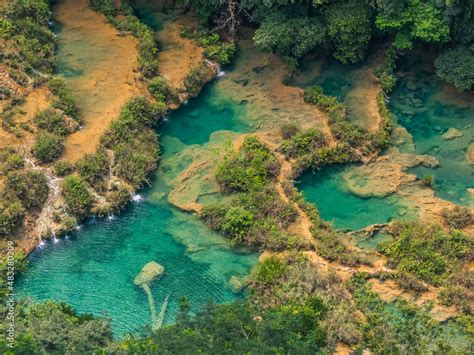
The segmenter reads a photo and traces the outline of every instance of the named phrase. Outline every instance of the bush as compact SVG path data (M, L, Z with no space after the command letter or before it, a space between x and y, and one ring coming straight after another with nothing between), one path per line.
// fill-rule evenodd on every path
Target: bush
M207 82L211 78L210 71L206 64L202 63L200 66L193 69L187 74L184 80L184 83L187 93L192 97L196 96Z
M468 239L464 234L457 230L453 230L448 233L444 233L439 226L425 225L413 223L398 223L393 228L394 240L384 243L379 246L380 251L388 257L391 264L393 264L398 271L412 274L420 279L433 285L438 286L450 276L455 268L472 254L473 242Z
M85 218L88 214L91 208L93 202L93 198L87 189L85 184L83 180L79 177L72 175L68 175L64 180L62 186L62 193L66 203L69 211L80 219Z
M462 229L470 225L473 221L473 217L470 209L466 207L456 206L450 210L446 209L443 210L442 214L446 224L451 228Z
M474 89L474 45L469 46L461 46L445 50L435 61L436 72L439 77L455 85L461 91Z
M101 189L100 183L104 181L109 174L109 162L108 158L107 153L104 149L99 149L96 154L88 154L76 163L76 167L79 175L93 187Z
M24 160L22 156L17 153L12 149L7 148L5 149L0 149L0 170L5 176L9 171L17 170L23 168L24 164Z
M51 108L49 108L39 112L35 115L34 120L38 128L43 129L51 133L58 135L65 135L69 132L63 119L63 115L59 112Z
M276 177L280 170L280 165L278 161L268 148L255 137L247 137L244 142L242 148L238 154L233 153L225 159L223 163L218 166L216 174L216 178L218 182L225 190L232 191L247 191L260 189L272 178Z
M124 186L120 186L119 188L110 192L107 196L107 200L109 203L111 212L116 213L127 204L127 203L130 199L131 195L129 190Z
M291 124L285 124L280 127L280 133L283 139L287 140L291 138L298 133L299 133L299 130L297 126L293 124L289 123Z
M171 92L168 84L165 78L161 76L154 76L148 83L148 89L154 98L159 101L166 101L168 98Z
M48 163L53 161L57 159L62 153L64 148L63 143L63 137L44 131L40 131L37 136L35 143L32 150L33 155L37 158L40 163Z
M295 158L303 155L312 153L313 151L326 145L327 141L325 136L322 132L315 129L309 129L308 131L294 134L291 138L283 141L279 149L288 157Z
M7 198L6 196L2 196L0 200L0 236L7 236L13 233L21 224L24 212L23 206L21 204L18 200L14 199Z
M26 170L28 171L10 172L7 177L6 188L13 191L26 209L37 208L42 207L48 196L49 190L47 179L43 172L34 170Z
M73 164L68 161L63 160L55 162L53 167L55 174L61 177L62 177L66 176L70 174L74 171L74 167Z
M226 43L222 41L217 33L210 33L206 31L200 31L198 34L198 42L200 46L204 47L204 56L209 59L215 61L221 65L226 65L230 63L236 51L237 47L235 43Z
M78 122L80 121L80 115L76 100L71 90L67 85L62 78L58 77L53 77L49 82L49 86L52 92L55 96L52 103L53 107L61 110L67 115L73 118Z
M268 287L272 285L276 281L282 277L287 271L287 266L278 258L273 256L265 259L256 266L252 272L251 276L252 282L256 283L258 288L264 287Z

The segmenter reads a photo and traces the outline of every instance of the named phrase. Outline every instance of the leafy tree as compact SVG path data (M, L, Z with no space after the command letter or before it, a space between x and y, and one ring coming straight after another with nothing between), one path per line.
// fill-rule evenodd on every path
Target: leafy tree
M282 56L286 56L300 58L318 45L324 45L326 40L326 30L318 17L297 16L293 17L283 12L277 11L273 11L265 16L260 26L255 33L254 40L256 47L265 52L274 52Z
M352 0L348 1L337 1L330 3L325 12L327 23L328 33L335 50L334 57L344 63L356 63L364 59L367 48L371 38L371 10L366 1L362 0Z
M9 235L15 231L19 226L22 220L24 209L22 205L19 200L7 198L3 195L0 201L0 235L5 236Z
M412 48L414 40L419 40L426 43L442 43L449 40L450 32L449 25L443 13L434 0L423 1L419 0L377 0L377 9L378 11L375 22L376 26L381 30L395 35L395 39L394 43L395 47L403 49Z
M435 61L436 72L439 77L455 85L460 91L470 90L474 88L474 44L470 46L460 46L444 51Z
M83 158L76 163L77 170L80 176L92 186L99 188L102 186L99 186L109 174L109 162L108 158L107 153L104 149L100 149L94 154L88 154Z

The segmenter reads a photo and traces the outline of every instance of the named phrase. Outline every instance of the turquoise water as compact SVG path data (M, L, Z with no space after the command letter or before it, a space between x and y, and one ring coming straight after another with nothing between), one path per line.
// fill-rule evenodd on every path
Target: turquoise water
M68 302L79 311L106 315L112 318L113 329L118 336L137 330L151 322L149 305L144 291L133 284L133 280L145 263L155 260L166 268L165 276L152 284L151 289L158 309L165 297L170 296L165 322L173 322L181 297L187 297L195 310L210 300L217 302L229 302L243 295L232 293L228 280L233 276L241 277L247 274L256 261L257 256L249 251L232 249L224 238L211 231L194 215L177 210L167 202L167 194L171 188L167 183L188 165L191 161L179 161L176 169L169 170L161 168L157 171L154 186L142 193L144 200L140 202L132 202L125 212L112 219L90 219L80 230L69 237L56 242L51 241L33 252L29 269L20 279L17 285L18 294L38 300L54 299ZM179 159L179 154L193 145L206 143L211 132L222 129L235 130L244 130L246 125L238 119L243 114L229 108L235 105L218 92L215 85L211 84L199 99L195 99L172 115L159 129L163 152L162 165L166 166Z
M344 172L352 167L332 166L315 173L310 171L303 174L300 179L298 186L307 201L311 202L316 204L320 212L322 218L333 223L335 227L340 229L357 230L372 224L389 222L394 217L401 218L406 211L394 195L384 198L378 198L374 197L364 198L357 196L349 191L343 177Z
M401 73L398 84L390 98L390 110L394 115L399 124L405 127L412 136L415 146L415 153L432 155L440 161L440 167L434 169L419 167L409 170L420 178L431 174L434 178L433 188L437 196L459 204L467 205L471 203L467 189L474 187L474 166L467 163L466 156L466 151L470 143L474 142L474 96L457 92L438 79L424 62L411 56L407 56L401 59L399 66ZM463 135L461 137L450 140L446 140L441 136L450 128L458 129Z

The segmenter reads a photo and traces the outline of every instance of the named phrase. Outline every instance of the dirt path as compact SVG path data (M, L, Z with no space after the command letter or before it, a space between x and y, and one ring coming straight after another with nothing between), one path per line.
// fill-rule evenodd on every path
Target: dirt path
M78 160L85 154L95 152L101 137L109 126L111 121L118 116L121 106L132 96L141 92L141 84L136 81L134 70L137 66L136 39L130 36L119 36L118 31L108 24L103 16L91 10L88 6L87 0L62 0L54 8L56 20L63 26L59 36L58 65L62 70L77 99L83 122L83 128L67 137L65 144L66 149L62 158L73 162Z

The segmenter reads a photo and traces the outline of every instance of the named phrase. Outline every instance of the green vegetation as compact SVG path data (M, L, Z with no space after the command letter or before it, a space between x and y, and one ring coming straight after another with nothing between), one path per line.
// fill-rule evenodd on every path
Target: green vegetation
M37 170L25 169L23 159L14 149L2 149L0 152L0 170L6 177L2 185L0 192L0 236L8 236L15 232L21 225L25 212L41 208L48 197L49 189L46 177L43 172Z
M10 349L7 345L5 338L0 339L0 352L4 354L40 354L91 353L97 349L103 348L112 342L112 333L109 320L104 318L96 318L90 314L79 315L68 305L51 301L38 304L18 303L15 308L15 320L16 340L14 349ZM0 330L5 332L5 328Z
M21 75L20 73L25 72L38 78L38 72L43 72L48 73L52 72L54 61L55 38L53 33L48 27L48 22L50 18L49 2L45 0L18 0L9 2L1 8L0 37L5 40L10 41L14 49L5 51L3 58L6 64L19 71L12 75ZM6 48L11 47L8 43Z
M7 236L13 233L21 224L24 212L24 208L18 200L7 198L6 196L2 196L0 203L0 236Z
M105 181L109 174L109 162L108 158L107 153L104 149L99 149L94 155L88 154L83 158L76 163L76 167L78 172L81 177L91 185L94 189L99 190L103 189Z
M237 48L234 42L227 43L221 40L221 39L217 33L211 33L208 31L202 30L197 32L197 40L200 46L204 48L204 56L207 58L216 62L222 66L226 65L230 63L235 53Z
M58 135L65 135L68 133L68 129L64 120L62 113L50 108L44 110L37 113L34 118L34 121L38 128L43 129L51 133Z
M334 47L334 57L344 63L356 63L364 59L371 37L371 9L368 3L363 0L350 0L348 1L335 1L330 3L324 13L327 21L328 34Z
M32 170L26 170L24 171L19 171L11 172L7 175L6 188L7 191L12 191L21 202L21 203L26 209L37 208L41 207L47 199L49 192L49 188L47 183L47 179L43 172Z
M74 167L72 163L69 162L64 160L60 160L60 161L55 162L53 167L54 171L55 174L61 177L62 177L66 176L70 174L74 171Z
M280 170L280 165L278 161L268 148L255 137L247 137L245 140L239 153L231 153L217 169L216 174L216 179L223 189L229 191L247 191L258 190L262 188L268 183L270 179L275 178L278 174Z
M152 30L138 19L133 13L133 10L127 1L120 1L120 8L117 9L114 1L104 0L94 0L89 4L95 11L102 12L107 18L109 22L119 30L123 32L129 32L139 40L137 47L139 55L138 60L140 71L146 79L150 79L158 74L158 67L157 56L158 50L155 43L154 34ZM118 17L119 14L123 16Z
M167 82L165 78L161 76L157 76L150 79L150 80L148 84L148 89L155 99L159 101L167 101L167 100L171 93L170 89Z
M68 175L64 180L62 186L62 193L68 208L69 212L71 213L80 219L87 217L92 206L93 201L93 197L87 189L85 182L79 177L74 175Z
M318 17L294 16L281 11L276 10L268 13L263 19L253 38L256 47L265 52L273 52L283 57L294 57L299 58L317 46L321 46L326 44L326 30Z
M471 210L466 207L456 206L449 210L447 209L443 210L443 217L446 223L449 227L458 229L462 229L473 223L474 219L472 215Z
M460 91L471 90L474 88L474 44L467 46L461 46L448 49L441 54L435 61L436 71L437 75L444 80L454 84Z
M356 273L349 282L349 286L355 301L355 306L366 316L362 326L363 332L363 346L358 347L361 351L367 346L373 353L384 353L389 350L395 353L410 353L414 354L429 353L460 353L469 352L469 342L460 335L464 332L455 321L443 326L432 319L428 312L429 308L421 309L404 300L397 300L390 304L384 303L377 294L372 291L370 284L366 282L370 275L363 273Z
M36 138L35 143L32 149L32 152L35 157L42 164L53 162L55 160L62 154L64 147L63 143L64 137L45 131L39 131Z
M80 117L79 109L77 105L76 100L71 90L64 81L61 77L54 76L49 81L49 87L54 96L52 104L53 107L60 110L65 114L69 116L79 123Z
M472 254L474 244L468 237L458 230L452 230L448 232L443 232L439 227L431 225L422 225L413 223L399 224L395 225L392 232L395 238L394 240L380 245L380 251L389 258L389 265L394 267L398 271L410 273L422 280L435 286L439 286L452 275L456 268L469 259Z
M167 108L163 102L151 103L145 98L140 95L131 99L127 103L122 109L118 120L114 121L111 125L109 130L102 138L102 143L104 147L110 149L114 152L115 156L114 166L112 168L115 174L128 182L133 186L138 187L147 182L148 174L155 169L159 153L157 137L155 133L152 129L166 112Z
M327 141L325 135L321 132L315 129L311 129L304 132L300 132L292 134L290 138L284 140L281 144L280 149L287 157L294 158L299 157L310 152L327 145Z
M201 65L191 70L186 76L184 82L185 87L188 94L192 97L196 96L200 92L202 88L209 80L212 77L211 70L204 62Z

